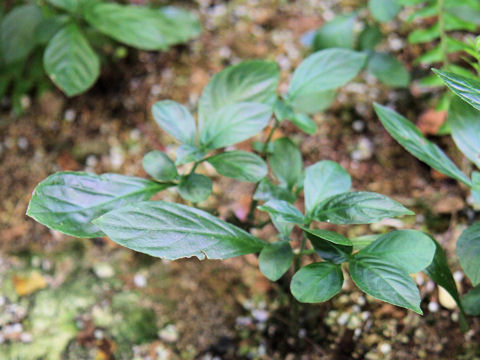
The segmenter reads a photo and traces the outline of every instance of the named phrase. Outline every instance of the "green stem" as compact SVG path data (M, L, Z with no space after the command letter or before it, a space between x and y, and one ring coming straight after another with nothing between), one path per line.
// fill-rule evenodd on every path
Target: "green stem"
M447 36L445 22L444 14L445 4L445 0L438 0L437 6L438 16L439 29L440 35L440 44L442 56L443 68L448 70L449 64L447 44Z
M265 154L268 148L268 146L272 138L274 133L278 127L279 127L280 123L276 118L275 121L275 122L268 136L263 145L262 152L264 154Z

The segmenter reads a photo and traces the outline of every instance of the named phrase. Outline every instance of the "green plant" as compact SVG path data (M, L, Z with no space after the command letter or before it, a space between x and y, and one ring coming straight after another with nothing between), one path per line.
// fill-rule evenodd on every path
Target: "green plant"
M480 24L480 3L475 0L458 1L454 0L401 0L403 4L413 9L406 21L411 23L423 19L430 25L426 28L417 28L408 35L408 43L427 46L428 50L416 59L414 64L428 66L434 65L446 71L450 71L468 77L476 77L475 73L465 67L460 60L469 64L478 72L478 47L473 40L473 36L469 38L470 33L475 32ZM432 74L419 79L418 86L427 88L443 87L442 81L436 76ZM449 110L451 96L449 92L444 92L436 107L437 110ZM439 130L439 134L446 134L450 132L448 120ZM452 55L457 54L457 61ZM429 19L434 19L433 23Z
M386 85L393 87L407 87L410 81L410 74L403 65L396 57L389 53L376 50L385 38L379 23L387 22L393 19L400 10L401 6L398 1L394 0L389 1L377 0L370 0L368 4L368 13L371 15L367 17L361 16L359 10L346 14L339 15L332 20L326 23L314 32L306 35L306 42L309 43L314 51L335 47L342 48L355 49L365 52L368 57L365 63L365 70ZM360 21L363 29L360 33L357 33L355 23Z
M389 133L410 153L433 168L462 183L471 189L473 199L476 204L480 204L480 144L480 82L460 75L449 72L434 70L439 77L456 95L452 99L448 116L453 140L462 153L466 156L477 169L471 171L471 176L469 177L455 165L439 147L425 138L411 122L391 109L376 104L375 109L382 123ZM465 229L457 241L457 253L460 264L474 287L470 292L465 295L462 301L466 312L471 315L480 315L480 221ZM463 309L455 290L453 295L461 309Z
M112 39L126 45L145 50L165 50L173 45L187 41L198 35L201 29L199 22L193 14L187 11L172 7L158 9L129 5L124 5L97 0L48 0L29 3L15 7L0 20L0 97L7 93L10 87L15 102L19 97L36 86L39 91L46 86L43 80L43 68L54 84L69 96L75 96L89 89L95 82L99 76L101 60L94 48L102 49ZM120 49L116 55L121 56Z
M199 103L197 122L184 106L169 100L157 102L153 107L154 118L163 129L180 142L175 162L162 152L156 151L145 154L142 165L153 180L113 174L98 175L72 172L56 173L41 182L34 191L26 214L48 227L69 235L88 238L108 235L112 240L125 247L154 256L173 260L185 257L221 259L259 252L259 269L272 281L279 280L293 265L294 273L290 286L291 293L299 302L312 303L327 301L341 290L347 265L352 278L361 290L379 299L420 313L420 293L409 274L424 270L438 277L439 267L431 264L436 251L440 260L443 253L426 234L413 230L399 230L382 235L350 239L336 232L312 227L315 222L345 225L374 223L386 218L414 214L409 210L386 196L370 192L351 192L351 178L345 169L333 161L323 160L303 169L301 152L292 140L285 137L271 141L275 129L288 119L310 134L315 131L315 123L307 115L323 107L322 94L345 84L359 72L366 58L365 54L345 49L329 49L315 53L304 60L294 72L287 93L279 97L276 92L280 76L276 63L254 60L230 67L215 75L204 89ZM256 183L249 213L239 228L203 210L182 204L148 200L152 195L167 188L176 187L180 196L190 203L200 203L211 194L212 179L196 172L205 161L211 164L221 176ZM259 154L236 150L220 150L254 136L267 126L273 113L275 120L262 146L256 145ZM250 230L262 227L271 222L279 232L272 243L251 235ZM294 206L303 190L305 213ZM450 273L441 263L440 269L444 278L453 281ZM302 267L302 258L317 256L314 262ZM270 216L268 220L257 211L256 207ZM300 243L299 247L292 249L293 239ZM189 170L176 166L188 164Z

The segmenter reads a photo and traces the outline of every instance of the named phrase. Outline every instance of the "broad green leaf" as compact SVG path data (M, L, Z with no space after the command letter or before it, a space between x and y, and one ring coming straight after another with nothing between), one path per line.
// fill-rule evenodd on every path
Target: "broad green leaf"
M338 264L348 261L353 249L352 243L348 239L337 233L331 231L316 229L313 230L302 227L307 237L311 242L317 254L325 260Z
M466 275L467 275L474 286L480 284L480 222L477 222L462 232L457 242L457 254L461 265Z
M110 212L95 220L95 224L115 242L130 249L148 254L152 256L174 260L179 258L195 256L200 259L223 259L258 252L267 244L241 229L219 219L204 211L189 206L161 201L146 201L125 206Z
M253 196L254 200L264 201L268 201L272 199L284 200L289 202L293 202L296 200L296 196L292 192L287 189L283 187L278 186L272 183L268 178L265 178L260 181L256 190Z
M194 146L196 141L196 125L193 117L186 107L172 100L163 100L155 103L152 107L152 113L155 120L159 126L169 134L184 144Z
M374 53L368 61L367 70L385 84L394 87L407 87L410 81L410 75L404 66L397 58L390 54L384 53Z
M280 181L281 184L291 189L294 187L301 175L302 171L302 156L300 151L296 145L287 137L275 140L272 144L272 153L268 155L268 161L271 169L276 178Z
M372 15L374 19L380 22L387 22L393 19L400 11L402 7L399 1L395 0L369 0L368 5L369 10Z
M345 84L356 76L363 66L366 59L366 54L346 49L327 49L315 53L306 58L298 67L295 71L292 78L287 95L287 99L290 104L300 112L308 113L312 109L308 109L304 104L308 104L310 106L322 98L327 90L333 90Z
M351 247L354 245L353 244L349 239L342 235L333 231L320 229L310 229L306 227L302 226L301 227L306 233L311 234L317 237L330 242L338 245L342 245Z
M100 63L99 59L80 30L77 25L72 23L67 25L61 30L50 40L44 53L44 67L51 80L68 96L75 96L89 89L95 82L99 75L100 67Z
M245 140L257 134L267 126L273 110L271 106L258 103L238 103L224 107L218 111L200 127L200 144L204 147L210 149L215 149L231 145Z
M398 268L409 274L415 273L423 270L430 265L433 259L436 248L434 243L430 237L420 231L410 230L400 230L390 232L380 237L359 252L363 255L373 255L393 264Z
M448 113L448 119L452 136L457 146L463 153L467 157L480 169L480 112L459 98L455 96L451 101Z
M308 134L313 135L317 130L317 126L315 122L314 122L312 118L306 114L300 113L294 113L292 117L291 116L290 121L294 124L301 130Z
M282 200L278 200L272 199L267 202L263 205L259 206L258 209L276 215L279 220L293 223L298 224L303 224L305 219L303 214L293 205L286 201Z
M86 0L47 0L48 3L61 9L75 14L76 13L80 10L80 5Z
M355 44L354 26L356 17L356 12L344 15L339 15L319 28L315 34L313 42L313 49L316 51L331 48L344 48L353 49Z
M264 160L258 156L252 153L243 151L228 151L208 158L208 162L216 169L218 173L224 176L247 182L258 182L267 175L268 169Z
M377 25L369 25L371 26L366 26L360 34L358 42L358 46L360 50L374 50L377 45L381 42L383 38L383 34Z
M393 110L375 103L375 110L380 120L386 129L390 134L397 141L409 152L420 160L426 163L435 169L447 175L460 181L471 187L471 181L445 154L439 147L425 138L415 125Z
M459 307L460 311L460 326L463 332L464 331L468 330L468 325L466 321L465 315L456 284L452 274L448 266L447 258L445 252L440 244L432 238L436 247L435 254L432 262L424 271L436 284L444 288L453 298Z
M294 115L294 111L292 107L288 104L283 99L277 98L274 104L274 112L276 119L280 122L291 119Z
M260 271L271 281L276 281L282 277L287 272L291 265L293 258L293 252L289 242L287 241L282 241L280 242L272 243L265 246L261 251L258 259Z
M192 12L187 10L172 6L166 6L157 10L165 16L174 27L175 31L175 43L181 43L186 42L196 37L200 34L202 30L202 26L197 16Z
M294 110L300 113L310 114L314 114L322 111L328 108L334 101L337 93L336 90L327 90L325 91L320 91L311 93L306 96L301 96L289 101Z
M376 234L370 234L366 235L363 235L352 238L350 240L353 244L353 249L356 250L360 250L364 248L379 238L382 235Z
M86 6L82 12L86 21L100 32L111 37L119 42L144 50L164 50L173 45L185 41L185 34L181 31L182 24L173 20L159 10L143 7L131 5L122 5L114 3L98 2L93 2L90 6ZM179 26L180 30L176 30Z
M4 59L6 63L10 63L21 60L27 57L34 48L36 44L35 38L37 25L42 21L42 13L39 7L35 5L24 5L16 7L12 10L1 20L0 31L0 37L1 53L0 58Z
M423 314L420 305L421 300L419 291L415 283L409 275L402 270L396 267L389 261L374 256L358 254L352 258L349 264L350 275L355 284L364 292L380 300L415 311L419 314Z
M295 224L284 220L281 215L279 215L275 213L269 213L270 218L274 226L280 234L281 238L287 240L288 240L289 237L295 226Z
M444 82L452 91L462 99L478 110L480 110L480 81L463 76L459 75L449 72L432 69Z
M199 149L195 146L186 144L181 144L177 149L176 155L176 159L175 164L177 165L181 165L196 161L199 161L204 158L207 154Z
M243 62L227 68L213 76L209 83L204 88L200 99L198 111L199 119L199 127L202 128L215 117L215 114L222 109L238 103L253 102L273 106L276 98L276 91L279 80L279 72L278 65L272 62L257 60L252 60Z
M144 169L150 176L156 180L163 182L167 182L176 179L178 173L174 163L165 153L157 150L155 150L148 153L143 157L142 164Z
M471 191L473 199L474 204L476 205L480 205L480 172L476 171L472 171L472 186Z
M333 161L328 160L324 160L310 166L306 170L306 175L304 183L305 201L305 206L307 215L311 215L315 210L316 206L324 200L333 195L344 193L350 191L351 185L351 178L347 171L339 164Z
M440 37L440 31L438 21L436 24L428 28L424 29L418 29L411 32L408 37L408 42L411 44L416 44L430 42Z
M37 185L34 191L27 210L27 215L44 225L50 228L71 236L87 238L94 237L100 237L104 235L91 221L109 211L129 203L147 200L156 193L169 186L140 178L113 174L98 175L80 172L60 172L50 176Z
M208 198L211 193L212 189L212 181L207 177L203 175L197 174L191 174L182 178L178 186L178 191L181 197L186 200L191 202L196 203L204 201Z
M317 206L315 213L311 214L314 220L336 224L366 224L378 222L385 218L407 215L413 215L414 213L403 206L399 203L383 195L371 192L349 192L335 195L334 195L325 200Z
M456 2L455 6L451 6L446 9L447 12L465 21L469 22L473 24L480 25L480 4L475 0L470 0L470 4L466 4L466 1Z
M293 277L290 286L291 293L299 302L306 303L313 303L324 302L328 300L338 293L342 288L344 279L340 265L334 264L327 262L319 262L317 263L313 263L301 268Z
M49 17L44 17L42 21L36 26L35 33L35 40L37 44L41 45L45 45L54 37L56 33L62 29L62 28L69 20L67 16L47 16Z
M462 303L466 313L469 315L476 316L480 316L480 285L478 285L472 289L466 294L462 297Z

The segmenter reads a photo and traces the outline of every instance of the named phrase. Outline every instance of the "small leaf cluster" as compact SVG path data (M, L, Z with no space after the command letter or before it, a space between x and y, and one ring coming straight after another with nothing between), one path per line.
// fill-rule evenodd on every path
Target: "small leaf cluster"
M367 55L367 60L365 63L365 70L386 85L393 87L407 87L410 81L410 74L404 66L396 57L389 53L376 50L384 39L384 35L381 29L380 23L391 21L395 17L402 7L399 1L393 0L389 1L377 0L370 0L368 4L368 10L372 17L366 18L361 17L358 10L351 13L339 15L329 21L312 33L305 34L304 38L312 47L314 51L330 48L341 48L356 49L363 52ZM363 29L358 35L356 31L356 23L361 21Z
M389 133L411 154L440 172L461 182L471 189L472 197L477 206L480 202L480 81L449 72L434 70L439 77L454 93L448 114L448 118L453 139L458 148L471 163L475 167L471 171L470 177L457 167L438 146L424 137L416 126L404 117L389 108L376 104L375 109L380 120ZM462 232L457 242L457 253L461 266L475 288L465 295L462 301L466 312L472 315L480 315L480 222L476 222ZM439 283L449 291L462 309L462 305L456 287L451 285L445 286Z
M290 286L293 296L300 301L309 303L326 301L339 292L342 287L347 266L354 282L365 292L381 300L421 313L419 291L409 274L427 269L438 250L434 241L419 231L405 230L354 240L335 232L311 226L320 223L345 225L374 223L386 218L414 214L399 203L381 194L351 190L352 181L347 171L335 161L323 160L304 168L301 152L295 143L287 137L271 140L276 128L288 120L307 133L315 132L315 124L309 116L319 107L326 92L333 91L355 77L363 66L367 55L346 49L327 49L313 54L304 60L292 75L288 90L285 94L277 94L279 71L275 63L257 60L246 61L230 67L213 76L204 89L198 105L197 119L181 104L168 100L155 103L152 110L156 122L169 134L180 142L175 161L162 152L155 150L144 155L142 164L152 180L115 174L99 175L75 172L61 172L52 175L36 186L26 214L44 225L69 235L88 238L106 235L119 244L136 251L171 260L187 257L222 259L258 252L260 270L272 281L278 280L293 266L293 275ZM252 199L252 207L243 228L230 224L201 209L183 204L149 200L154 194L175 186L180 196L189 203L200 203L211 194L212 180L196 171L203 162L209 162L221 176L256 183ZM278 233L270 242L253 236L248 230L263 227L256 220L256 208L267 213ZM269 134L261 145L256 145L257 153L233 150L232 146L261 132L274 116ZM295 206L303 192L305 214ZM303 267L302 259L313 256L316 261ZM301 243L299 248L293 249L294 239ZM188 163L190 170L182 173Z
M435 46L419 57L414 61L418 64L430 65L436 63L442 63L447 62L447 66L451 70L465 75L466 70L462 67L452 64L448 64L448 60L447 56L452 53L463 51L466 45L460 41L455 36L451 36L451 32L460 31L474 32L480 24L479 18L480 14L480 4L475 0L456 1L454 0L438 0L420 1L402 0L405 5L414 7L406 21L412 23L421 19L429 19L433 18L437 21L425 28L416 29L409 34L408 41L411 44L422 44L434 42ZM420 81L420 85L437 86L443 85L435 76L429 76Z
M75 96L89 89L99 77L101 58L94 49L102 50L111 40L143 50L165 50L173 45L187 41L198 35L201 29L198 19L190 12L175 7L166 7L159 9L113 3L97 0L48 0L39 4L35 3L17 6L0 19L0 97L4 95L11 86L13 95L17 98L32 88L36 82L43 78L43 69L54 84L60 88L67 96ZM120 47L116 56L122 57ZM22 81L23 76L27 76L28 81Z

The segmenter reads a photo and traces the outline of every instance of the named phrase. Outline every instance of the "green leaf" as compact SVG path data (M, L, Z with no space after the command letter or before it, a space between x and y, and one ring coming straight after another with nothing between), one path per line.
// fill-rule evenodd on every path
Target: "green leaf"
M71 23L58 32L49 42L45 50L44 57L44 67L51 80L68 96L75 96L89 89L95 82L99 75L100 67L100 62L98 57L89 44L87 40L76 25Z
M212 189L212 181L207 177L203 175L197 174L191 174L182 178L178 187L178 191L181 197L186 200L191 202L196 203L204 201L208 198L211 193Z
M283 120L291 119L294 115L294 111L292 107L288 104L286 103L284 99L277 98L274 104L274 112L276 119L280 122L285 121Z
M305 201L305 206L307 215L311 215L315 210L316 206L324 200L331 196L350 191L351 185L351 178L347 171L340 165L334 161L324 160L310 166L306 169L306 175L304 183Z
M302 227L306 235L311 242L317 254L325 260L338 264L348 261L353 249L353 244L346 238L339 234L332 231L317 229L314 230Z
M95 224L115 242L130 249L157 257L174 260L179 258L195 256L200 259L223 259L258 252L264 247L266 243L239 228L217 218L204 211L188 206L160 201L147 201L125 206L110 212L95 220Z
M148 174L153 178L161 182L168 182L174 180L178 175L178 173L174 163L165 153L157 150L155 150L146 154L143 158L142 163L143 167Z
M392 304L398 306L413 310L419 314L423 314L420 305L421 300L419 291L411 277L408 274L392 265L388 260L381 259L377 257L368 255L360 255L360 253L353 257L349 264L350 275L355 284L364 292L378 299Z
M349 14L336 16L334 19L325 24L316 31L313 42L313 49L316 51L331 48L342 48L353 49L355 40L354 31L354 27L356 16L356 12Z
M287 100L297 111L308 113L315 109L314 104L319 102L323 107L325 102L321 103L321 99L325 97L325 91L333 90L345 84L356 76L362 68L366 59L366 54L346 49L327 49L315 53L306 58L295 71L292 78L287 95Z
M430 265L433 259L436 248L434 243L430 237L420 231L410 230L398 230L386 234L380 237L359 252L363 255L370 255L378 257L393 264L400 269L409 274L415 273L423 270Z
M463 308L455 281L451 272L448 266L447 258L445 252L437 241L432 238L435 244L436 248L435 254L432 262L424 271L436 284L444 288L453 298L459 307L460 311L460 326L463 332L469 329L467 324Z
M409 34L408 38L408 42L411 44L416 44L430 42L440 37L440 32L439 25L437 22L436 24L428 28L424 29L419 29L415 30Z
M306 114L300 113L294 113L292 117L291 116L290 121L294 124L301 130L308 134L313 135L317 130L317 126L315 122Z
M472 186L471 191L473 199L474 204L476 205L480 205L480 172L476 171L472 171Z
M203 90L199 103L198 114L199 127L204 128L208 122L217 117L216 113L221 110L225 112L225 108L229 108L236 103L253 102L273 106L276 98L276 91L279 80L279 69L276 63L258 60L243 61L235 66L231 66L213 76L210 81Z
M183 31L183 24L170 18L159 10L139 6L100 2L92 2L91 5L85 7L82 12L85 19L91 25L103 34L107 35L120 42L143 50L164 50L173 45L185 41L186 37ZM187 25L187 29L191 29L191 23Z
M467 275L474 286L480 284L480 222L477 222L462 232L457 242L457 254L461 265L466 275Z
M413 215L414 213L395 201L383 195L371 192L348 192L343 194L334 195L325 200L317 206L315 213L312 215L314 220L336 224L366 224L378 222L385 218L407 215Z
M462 303L466 313L469 315L476 316L480 316L480 285L478 285L472 289L466 294L462 297Z
M356 250L360 250L364 248L370 244L374 241L378 239L381 235L377 234L366 234L368 235L363 235L352 238L350 240L353 244L353 249Z
M158 192L169 186L140 178L113 174L98 175L80 172L60 172L50 176L37 185L34 191L26 214L40 223L50 228L71 236L87 238L94 237L99 237L104 235L91 221L107 212L125 204L146 200Z
M410 81L410 75L401 62L391 54L383 53L374 53L368 61L367 70L385 84L394 87L407 87Z
M448 120L450 125L452 136L457 146L463 153L469 159L480 169L480 112L459 98L455 96L451 101L448 113Z
M445 154L438 146L426 139L416 127L415 125L393 110L375 103L375 110L380 120L386 129L390 134L398 142L409 152L420 160L426 163L435 169L470 186L471 186L471 181Z
M304 216L295 206L284 200L280 200L272 199L263 205L259 206L258 209L276 215L278 220L297 224L301 224L305 221Z
M387 22L393 19L400 11L402 7L398 1L394 0L369 0L368 5L369 10L372 15L374 19L380 22Z
M342 288L344 279L340 265L324 262L320 262L310 264L302 268L293 276L290 287L292 295L299 301L303 303L314 303L327 301L339 292Z
M293 260L293 251L288 241L282 241L280 242L272 243L265 246L261 251L258 259L260 271L271 281L276 281L282 277L288 270Z
M374 50L377 45L383 40L383 34L377 25L371 25L365 27L361 33L360 33L358 42L360 50Z
M480 81L476 80L452 73L444 71L433 69L433 70L453 92L457 95L462 99L478 110L480 110Z
M284 200L289 202L293 202L296 200L296 196L289 190L274 184L267 178L265 178L260 181L256 191L253 196L254 200L264 201L268 201L272 199Z
M201 23L196 15L192 12L187 10L172 6L166 6L157 10L166 17L173 26L175 30L175 43L181 43L186 42L198 36L202 32L202 27Z
M35 33L35 40L37 44L42 45L46 45L53 37L56 33L62 29L63 25L65 25L69 20L67 16L49 16L43 18L41 22L36 26Z
M37 25L42 21L42 13L40 8L35 5L24 5L16 7L12 10L2 19L0 29L0 37L1 53L0 57L4 59L6 63L10 63L21 60L27 57L34 48L36 44L35 38Z
M353 246L353 244L349 239L342 235L333 231L326 230L320 229L310 229L306 227L302 226L301 227L307 234L311 234L321 239L325 240L334 244L346 246L351 247Z
M295 224L290 222L284 221L282 218L282 216L275 213L270 213L270 218L274 226L280 234L281 238L287 240L288 240L289 237L295 226Z
M258 182L267 175L268 169L264 160L255 154L243 151L229 151L211 157L207 160L216 170L221 175L243 181L250 182Z
M301 96L289 101L291 101L291 106L295 108L293 109L298 112L308 114L312 114L320 112L328 108L334 101L337 93L336 90L328 90L324 91L320 91L309 94L306 96Z
M301 153L297 146L287 137L275 140L272 144L272 153L268 155L268 161L271 169L276 178L280 181L281 184L291 189L292 189L301 175L302 171L302 158Z
M80 8L81 3L85 0L47 0L48 3L63 10L65 10L69 12L74 14L78 12Z
M186 107L172 100L163 100L155 103L152 107L152 113L157 124L169 134L184 144L194 146L196 141L196 125L193 117Z
M271 106L266 105L259 103L237 103L230 106L224 107L213 115L203 126L200 126L200 143L204 147L210 149L215 149L231 145L245 140L257 134L267 126L273 110Z
M175 164L178 165L183 165L191 162L198 161L199 161L204 158L207 154L199 149L195 146L186 144L181 144L177 149L176 155L176 159Z

